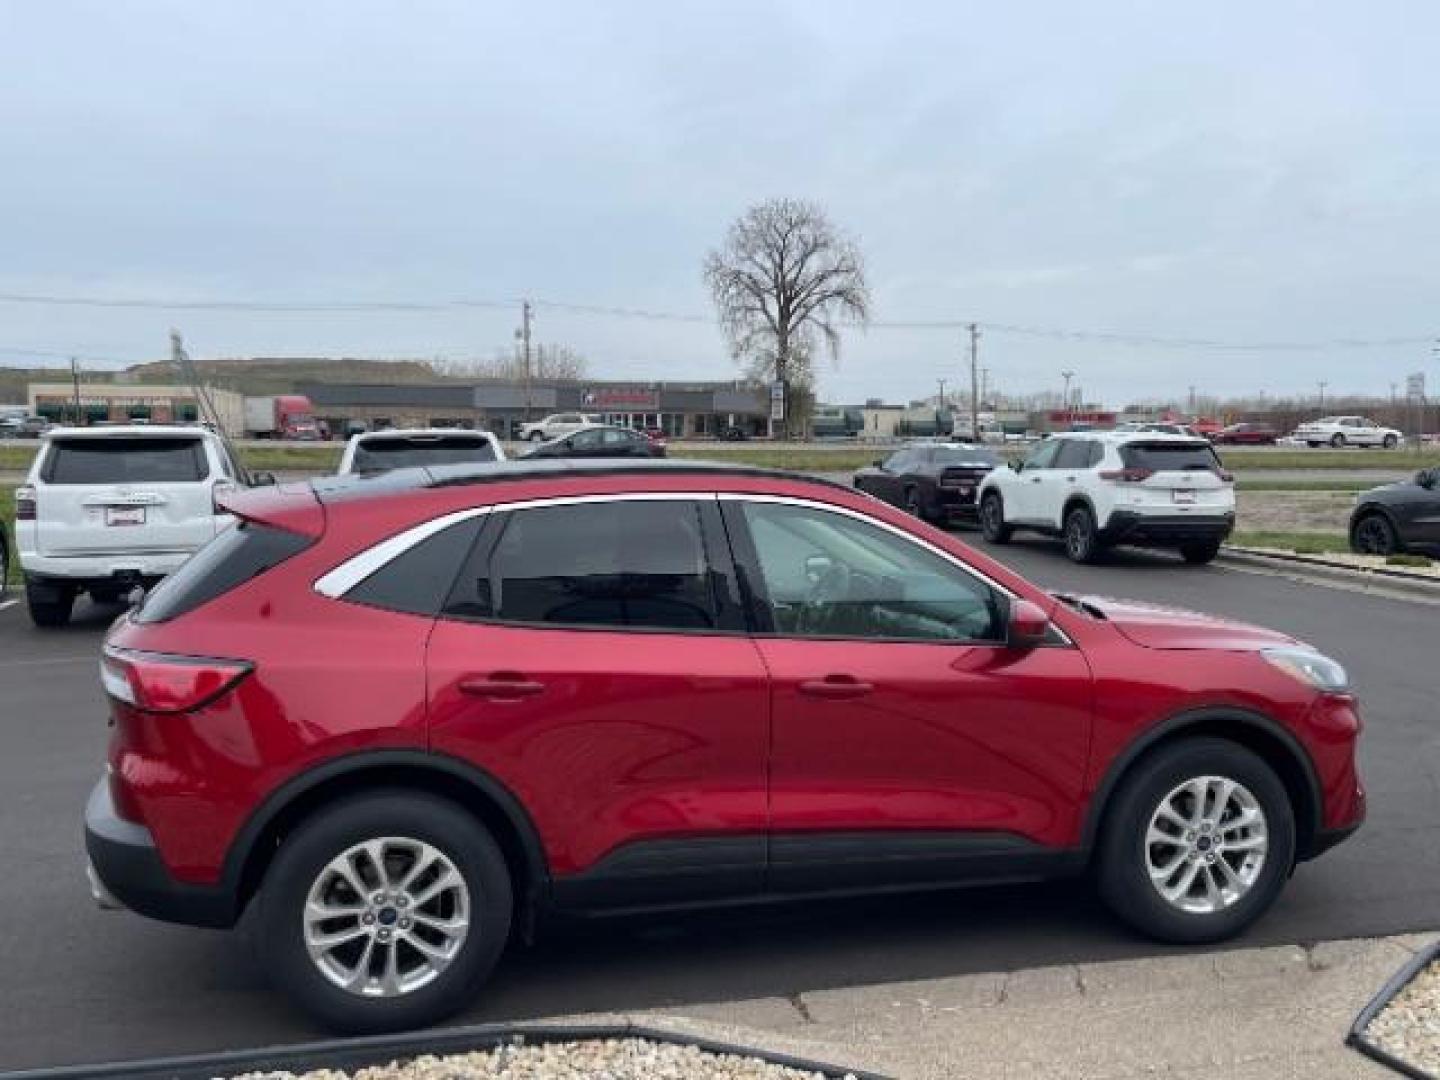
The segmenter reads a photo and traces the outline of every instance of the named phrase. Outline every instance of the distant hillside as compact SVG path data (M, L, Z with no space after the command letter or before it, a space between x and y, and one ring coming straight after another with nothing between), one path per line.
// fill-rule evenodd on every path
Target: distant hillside
M387 361L345 358L279 357L197 359L196 368L204 382L250 394L268 394L292 392L300 382L361 382L376 383L433 382L439 377L427 362L412 360ZM173 382L179 378L174 367L168 360L131 366L124 374L125 380L154 383Z

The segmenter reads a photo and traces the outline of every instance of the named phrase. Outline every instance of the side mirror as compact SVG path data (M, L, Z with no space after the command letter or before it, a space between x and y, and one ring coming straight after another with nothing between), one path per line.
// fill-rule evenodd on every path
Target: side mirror
M1039 606L1029 600L1017 599L1010 607L1008 627L1007 644L1013 648L1027 649L1043 644L1047 638L1050 625L1050 617Z
M251 478L252 486L274 486L277 482L273 472L263 471L251 473Z
M1010 460L1008 463L1010 469L1017 473L1023 472L1024 464L1022 459L1016 458Z
M1419 486L1423 488L1430 489L1435 486L1437 478L1437 470L1430 470L1422 469L1417 472L1414 477L1414 482Z

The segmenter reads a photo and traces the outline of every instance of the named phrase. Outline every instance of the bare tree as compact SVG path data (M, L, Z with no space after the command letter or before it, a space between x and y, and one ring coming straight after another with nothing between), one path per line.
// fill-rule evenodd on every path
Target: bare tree
M524 360L518 349L506 347L497 351L493 359L469 358L437 358L431 365L437 373L448 377L474 379L484 381L521 381L524 376ZM578 381L585 378L587 365L583 355L570 346L540 343L532 347L532 374L535 379L553 381Z
M707 254L703 276L715 302L722 329L737 360L754 373L777 380L808 384L813 378L813 358L822 349L835 359L839 356L841 324L850 323L863 327L868 321L871 301L861 255L855 244L838 232L817 204L778 198L754 206L732 224L722 248Z

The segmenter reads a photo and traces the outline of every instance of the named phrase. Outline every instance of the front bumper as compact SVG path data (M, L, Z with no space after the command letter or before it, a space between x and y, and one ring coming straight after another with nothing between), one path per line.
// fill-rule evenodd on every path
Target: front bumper
M1176 546L1193 542L1222 541L1234 530L1235 513L1201 515L1145 515L1130 511L1118 510L1113 512L1105 528L1100 531L1100 538L1107 543L1143 543L1167 546Z
M101 907L122 906L139 914L164 921L204 927L226 928L234 925L238 914L233 891L217 886L205 886L176 881L164 863L148 828L124 819L116 813L107 778L102 777L93 789L85 809L84 832L92 894Z

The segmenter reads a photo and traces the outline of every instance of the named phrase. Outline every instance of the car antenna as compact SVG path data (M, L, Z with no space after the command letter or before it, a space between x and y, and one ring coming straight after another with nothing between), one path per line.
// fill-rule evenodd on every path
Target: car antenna
M245 487L253 486L251 475L230 439L206 387L201 384L196 367L184 346L181 333L172 327L170 335L172 362L178 367L182 375L188 382L195 396L202 418L208 412L211 424L224 445L232 462L239 473L239 478Z

